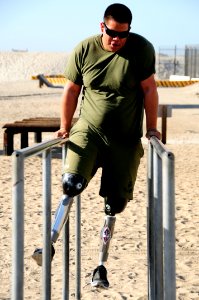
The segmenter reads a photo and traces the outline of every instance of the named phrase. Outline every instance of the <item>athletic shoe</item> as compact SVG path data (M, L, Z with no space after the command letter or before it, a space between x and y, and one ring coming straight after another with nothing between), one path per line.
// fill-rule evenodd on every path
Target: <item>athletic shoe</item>
M96 287L100 287L107 288L109 287L109 283L107 279L107 272L106 268L102 265L99 266L94 270L92 279L91 284L91 286Z
M39 266L42 266L42 255L43 249L41 248L36 248L32 256L32 257L36 262ZM51 262L55 254L55 250L53 245L51 243Z

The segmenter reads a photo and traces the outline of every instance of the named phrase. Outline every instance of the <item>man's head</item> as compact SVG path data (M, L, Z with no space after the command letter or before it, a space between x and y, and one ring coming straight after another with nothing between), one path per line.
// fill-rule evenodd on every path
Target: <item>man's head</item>
M100 23L102 34L103 32L102 38L102 42L105 49L105 50L115 52L119 50L125 45L129 32L132 19L132 14L129 8L123 4L117 3L116 3L107 7L104 14L104 22Z
M111 19L113 19L119 23L128 23L130 28L132 18L132 14L129 8L123 4L117 3L116 3L107 7L107 8L104 13L104 22L106 22L110 20Z

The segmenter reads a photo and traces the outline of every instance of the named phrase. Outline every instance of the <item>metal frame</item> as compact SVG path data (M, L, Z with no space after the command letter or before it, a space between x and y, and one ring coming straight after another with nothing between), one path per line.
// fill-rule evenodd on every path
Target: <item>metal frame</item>
M67 139L58 138L53 140L42 142L32 147L28 147L21 150L16 151L12 154L13 166L12 176L13 186L12 190L13 212L13 227L12 250L12 300L24 300L24 180L24 161L29 157L42 153L43 178L43 250L42 283L42 300L51 300L51 259L50 254L51 232L51 149L56 146L62 144L62 160L64 164L65 154L66 156L66 145ZM76 205L76 294L75 299L79 300L81 296L81 235L80 230L81 224L80 205L80 196L78 196L75 201ZM63 290L62 292L63 300L69 300L69 221L64 225L63 236Z
M150 140L148 150L148 168L147 172L148 186L148 215L147 219L148 235L148 294L150 300L176 300L175 259L175 207L174 184L174 154L168 151L165 147L157 138L153 137ZM51 300L51 270L50 247L51 217L51 148L61 144L62 142L62 159L63 165L66 153L66 140L60 138L40 143L32 147L25 148L14 152L12 156L13 160L13 188L12 192L13 206L13 227L12 266L12 300L24 300L24 179L24 161L29 157L43 153L43 215L44 225L43 234L44 254L42 270L42 300ZM75 300L81 299L81 206L80 195L76 200L76 277ZM64 227L63 234L63 300L69 300L69 219L67 223Z
M147 172L148 186L148 247L148 295L150 300L176 300L175 256L175 203L174 186L175 182L174 173L174 157L173 153L167 150L163 144L155 137L151 137L148 148L148 168Z

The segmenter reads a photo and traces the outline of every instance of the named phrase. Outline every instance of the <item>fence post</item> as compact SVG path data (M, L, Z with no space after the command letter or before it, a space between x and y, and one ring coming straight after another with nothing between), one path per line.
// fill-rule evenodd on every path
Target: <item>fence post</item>
M76 300L80 300L81 298L81 200L79 194L76 198L76 289L75 293L76 297Z
M44 300L50 300L51 298L51 243L51 150L47 149L49 150L44 151L43 154L43 252L42 271L43 275L42 298Z
M154 177L153 184L154 184L153 191L154 192L153 199L154 205L153 207L154 211L153 215L154 219L154 231L155 240L154 238L155 246L155 294L157 298L155 299L163 299L163 238L162 219L163 215L162 214L162 184L161 186L162 180L162 167L161 160L158 155L156 151L153 151L153 173Z
M70 244L69 234L70 214L66 223L63 228L63 282L62 299L65 300L69 300L69 242Z
M24 160L23 156L19 152L15 152L12 158L13 170L12 169L13 174L12 175L13 179L12 186L13 212L12 215L13 223L12 229L13 233L12 240L12 252L13 250L12 257L12 300L23 300L24 296L24 236Z
M69 237L70 235L69 231L70 225L70 215L69 213L68 219L66 223L63 228L63 282L62 299L65 300L69 300L69 257L70 255L69 250L70 252L69 245L70 241ZM62 168L64 171L65 157L66 159L67 148L66 144L63 144L62 147Z
M148 190L147 215L147 230L148 230L147 234L148 264L148 290L149 300L154 299L155 295L155 267L154 269L155 263L155 250L154 243L155 245L154 226L154 210L153 189L154 185L153 183L154 179L153 172L153 148L151 144L152 143L149 143L148 148L147 170L147 186Z
M163 170L163 175L165 179L163 182L163 217L164 239L164 248L165 246L164 255L164 264L165 278L164 282L165 288L165 299L172 299L172 300L176 298L176 283L175 272L176 274L175 265L175 195L175 184L174 155L171 153L169 153L169 160L164 155L163 162L164 165Z
M147 237L148 245L148 300L176 300L176 294L175 263L175 210L174 181L174 155L169 151L165 147L157 138L152 137L149 142L148 149L147 174L148 200L147 215L148 239Z

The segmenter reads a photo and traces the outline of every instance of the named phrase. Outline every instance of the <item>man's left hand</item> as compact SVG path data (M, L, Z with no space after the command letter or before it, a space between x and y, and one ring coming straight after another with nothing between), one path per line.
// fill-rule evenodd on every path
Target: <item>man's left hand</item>
M149 129L148 131L147 129L146 138L150 139L153 135L154 136L157 137L160 141L161 137L161 133L156 129Z

